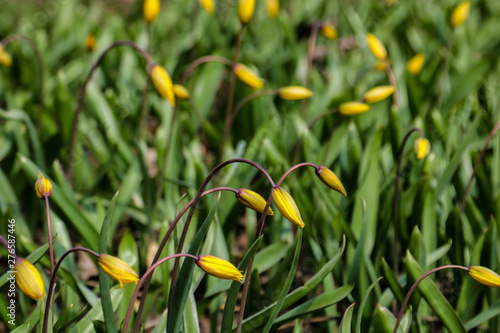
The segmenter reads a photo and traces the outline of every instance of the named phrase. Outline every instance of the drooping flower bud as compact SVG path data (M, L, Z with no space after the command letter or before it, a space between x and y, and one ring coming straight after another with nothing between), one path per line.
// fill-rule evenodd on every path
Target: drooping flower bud
M428 140L424 138L418 138L415 143L414 149L418 159L422 160L423 159L427 156L430 151L430 144Z
M200 0L200 3L203 8L204 8L207 13L211 15L214 13L215 7L214 0Z
M3 46L4 45L0 44L0 66L4 67L8 67L11 66L12 62L12 59L10 55L5 51Z
M340 113L344 115L351 116L361 114L366 112L369 111L370 107L369 105L364 103L358 102L349 102L341 104L338 109Z
M172 107L175 106L175 98L172 81L170 77L166 71L161 65L156 64L151 67L151 77L156 88L160 95L165 99L169 101Z
M272 197L275 204L278 209L285 218L303 228L304 228L305 224L302 219L300 212L295 202L289 193L282 188L277 186L272 189Z
M108 275L119 282L119 288L123 288L123 283L136 283L139 279L137 274L127 263L120 259L116 257L106 254L100 254L98 258L98 264L104 271Z
M305 99L309 98L313 96L313 92L306 88L299 86L288 86L280 88L278 93L280 98L287 100L298 100Z
M49 180L45 178L39 170L38 171L38 176L37 180L35 184L35 188L37 196L41 199L43 199L50 196L53 190L52 186Z
M412 58L407 62L407 69L409 73L413 75L417 75L422 70L425 60L425 55L422 53L418 53Z
M238 7L238 12L239 18L242 24L244 25L248 24L251 20L253 16L255 8L255 0L239 0Z
M266 7L268 15L273 18L278 16L279 10L279 1L277 0L266 0Z
M86 38L84 46L85 47L85 51L90 53L91 52L95 49L96 43L96 39L94 35L93 34L89 34Z
M219 278L224 279L233 280L241 282L245 276L234 265L227 261L214 256L208 255L200 255L196 261L196 263L202 270L211 275Z
M336 39L338 35L337 32L337 31L334 26L330 23L323 23L321 27L321 31L324 36L329 39L332 40Z
M316 170L316 174L325 185L334 190L337 191L345 196L347 196L347 194L341 182L337 176L329 169L324 166L320 165Z
M367 42L370 49L373 54L376 58L380 60L384 60L387 58L387 54L386 50L384 46L373 34L369 33L368 35L367 33Z
M173 90L176 98L183 100L185 100L189 99L190 95L187 89L183 86L179 84L174 84L173 86Z
M254 89L260 89L264 86L264 82L263 81L256 73L246 66L239 63L238 63L234 65L234 72L237 77L242 81L249 86Z
M145 0L143 6L143 13L145 21L149 24L151 24L158 16L160 12L160 1L158 0Z
M246 206L262 214L266 205L266 200L256 192L246 189L240 188L236 194L236 198L242 203ZM266 215L273 215L274 213L270 207Z
M489 269L485 267L479 266L470 266L468 269L468 275L478 282L484 285L492 287L500 287L500 275Z
M468 19L470 11L470 1L464 1L458 5L452 13L451 20L450 18L450 23L453 28L455 28L463 24Z
M39 271L27 260L18 256L15 260L15 266L14 268L16 281L20 289L31 298L35 300L43 299L46 294L44 285L43 280Z
M378 86L371 89L366 92L363 96L363 101L370 104L378 102L390 96L394 91L394 87L390 86Z

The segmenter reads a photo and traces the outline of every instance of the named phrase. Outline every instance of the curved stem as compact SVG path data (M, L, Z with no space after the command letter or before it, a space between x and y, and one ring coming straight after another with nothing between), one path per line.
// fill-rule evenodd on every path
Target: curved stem
M468 268L458 265L444 265L446 266L441 266L433 269L427 272L420 277L412 286L408 292L401 307L397 320L393 333L396 333L397 331L403 316L405 308L413 292L416 288L420 282L428 276L436 272L441 270L455 268L464 270L468 271Z
M315 168L313 169L317 169L318 167L318 166L312 163L308 162L303 162L293 166L284 173L281 177L276 184L276 186L280 186L280 185L290 173L297 169L305 166L309 166Z
M461 204L460 213L462 214L465 208L466 202L467 197L471 186L477 172L479 165L481 161L484 156L486 150L493 137L497 132L500 128L500 122L496 124L496 125L492 130L489 135L482 148L476 161L470 178L464 193Z
M320 22L315 22L312 27L308 42L307 59L307 70L304 84L305 88L309 87L310 80L310 76L312 68L317 37L319 29L323 23ZM308 99L305 99L302 103L302 118L305 119L307 110Z
M184 206L174 219L168 229L159 246L157 250L154 258L151 265L155 264L159 259L164 248L170 236L177 224L180 220L189 207L194 203L194 198ZM149 288L151 282L152 276L146 278L144 283L143 294L141 298L136 317L136 320L133 332L138 332L139 330L146 299ZM201 194L201 198L202 197L214 192L225 191L223 190L230 191L237 193L237 190L229 187L218 187L206 191Z
M394 182L395 188L393 203L393 230L394 234L393 239L393 270L395 274L397 274L398 268L398 257L399 253L398 248L398 242L399 208L399 185L401 174L401 168L404 150L406 144L411 134L415 131L419 131L422 138L424 137L424 133L420 128L414 127L409 130L404 138L399 151L398 155L396 177Z
M113 43L106 49L103 52L90 69L84 82L79 93L77 105L74 115L71 137L69 155L70 169L69 167L68 177L71 182L74 163L75 152L76 144L76 140L79 117L81 111L83 106L85 94L87 86L91 79L93 74L103 60L107 53L114 48L120 46L128 46L133 48L140 52L141 54L146 60L148 64L149 69L154 63L150 55L136 44L130 41L118 41Z
M4 244L7 249L8 252L15 257L17 257L15 253L15 250L13 250L3 236L0 235L0 241Z
M70 254L77 251L81 251L86 252L95 256L99 258L99 254L89 249L81 247L76 247L69 250L63 254L55 266L54 271L51 275L51 279L49 285L47 299L47 303L45 309L44 315L42 332L45 333L47 332L47 327L48 317L52 294L55 287L55 279L58 270L64 259Z
M336 109L329 110L324 112L320 114L314 118L308 123L307 128L308 130L312 128L312 127L317 121L326 116L329 115L340 112L339 111L337 107Z
M396 81L394 74L387 59L384 60L384 65L387 76L389 81L391 85L394 89L393 96L393 106L399 109L399 101L398 92L397 88Z
M184 73L179 83L183 85L187 78L196 67L204 63L209 62L217 62L222 63L230 67L233 67L234 63L227 59L223 57L210 55L208 56L201 57L193 61L188 67Z
M138 282L133 294L124 320L122 332L125 333L127 332L128 326L133 308L134 304L139 292L140 288L146 279L151 276L154 271L158 266L167 261L174 258L184 257L188 257L198 261L198 257L190 254L178 253L166 257L153 264L145 273Z

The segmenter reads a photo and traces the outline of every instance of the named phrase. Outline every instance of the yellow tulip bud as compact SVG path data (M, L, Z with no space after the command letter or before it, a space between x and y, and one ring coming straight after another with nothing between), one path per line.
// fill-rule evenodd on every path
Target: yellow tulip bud
M458 5L452 13L452 15L450 21L452 27L455 28L463 24L468 19L470 11L470 1L464 1Z
M425 60L425 55L422 53L418 53L411 59L407 62L407 69L409 73L413 75L417 75L421 70L423 67Z
M229 262L214 256L208 255L200 255L196 261L196 263L202 270L211 275L223 279L233 280L237 281L242 282L244 275L234 265Z
M173 90L176 98L180 99L185 100L189 99L190 96L188 90L183 86L179 84L174 84L173 86Z
M239 63L234 66L234 72L239 79L249 86L254 89L261 89L264 85L264 83L262 79L253 71L249 68Z
M418 138L415 143L414 149L418 159L422 160L423 159L427 156L430 151L430 144L428 140L424 138Z
M299 86L288 86L280 88L278 93L280 98L287 100L298 100L305 99L309 98L313 96L313 92L306 88Z
M349 103L344 103L339 106L339 112L344 115L351 116L361 114L366 112L369 111L370 107L368 104L357 102L347 102Z
M215 7L214 0L200 0L200 3L203 8L204 8L207 13L211 15L214 13Z
M337 32L337 31L334 26L330 23L323 23L321 27L321 31L324 36L329 39L332 40L336 39L338 35Z
M160 95L165 99L169 101L172 107L175 106L175 97L174 93L172 80L168 74L162 66L155 64L151 69L151 77L156 88Z
M305 224L302 219L300 212L295 202L289 193L282 188L277 186L272 189L272 197L275 204L278 209L285 218L303 228L304 228Z
M376 61L378 62L374 65L374 69L378 71L385 71L385 69L386 65L384 61Z
M470 277L482 284L487 286L494 287L500 287L500 275L489 269L485 267L479 266L470 266L468 269L468 273Z
M123 288L123 283L136 283L139 279L137 274L127 263L120 259L116 257L106 254L100 254L98 258L98 264L104 271L108 275L119 282L119 288Z
M160 1L158 0L145 0L143 6L143 13L145 21L149 24L151 24L158 16L160 12Z
M325 185L334 190L337 191L345 196L347 196L347 194L341 182L337 176L330 170L324 166L319 166L316 170L316 174Z
M387 54L386 50L384 46L373 34L369 33L367 36L367 42L370 49L374 56L379 60L384 60L387 58Z
M239 18L242 24L248 24L251 20L253 16L255 8L255 0L239 0L238 7L238 12Z
M15 265L14 272L16 281L20 289L31 298L35 300L43 299L46 296L44 284L40 272L29 261L23 258L17 257L15 260Z
M246 189L239 189L236 194L236 198L242 203L246 206L262 214L266 205L266 200L256 192ZM274 213L270 207L266 215L273 215Z
M8 67L12 65L12 59L10 55L6 52L5 53L4 49L2 45L0 45L0 66L4 67Z
M266 6L267 12L270 17L277 17L279 12L279 1L277 0L266 0Z
M363 96L363 101L370 104L378 102L385 99L386 98L393 94L394 90L394 87L390 86L381 86L375 87L366 92Z
M52 186L49 180L44 177L41 173L42 172L38 171L38 177L35 186L36 193L39 198L44 199L45 196L49 197L51 194L53 190Z

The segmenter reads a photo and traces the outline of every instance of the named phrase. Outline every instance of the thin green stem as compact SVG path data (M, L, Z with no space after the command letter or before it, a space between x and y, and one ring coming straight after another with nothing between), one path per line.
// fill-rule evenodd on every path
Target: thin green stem
M210 56L205 56L197 59L192 62L188 67L184 73L180 81L180 84L183 85L187 79L187 78L196 67L204 63L209 62L217 62L222 63L232 68L234 64L234 63L227 59L219 56L208 55Z
M341 124L344 117L343 115L340 115L340 117L337 123L336 122L333 128L332 127L331 133L324 150L325 153L324 154L322 164L326 164L326 160L328 156L327 152L328 152L330 148L332 143L333 143L333 139L336 131Z
M310 35L308 40L307 61L307 68L305 80L304 84L305 88L309 88L310 76L312 68L317 37L319 29L322 23L320 22L315 22L312 27ZM308 99L305 99L302 103L302 118L306 120Z

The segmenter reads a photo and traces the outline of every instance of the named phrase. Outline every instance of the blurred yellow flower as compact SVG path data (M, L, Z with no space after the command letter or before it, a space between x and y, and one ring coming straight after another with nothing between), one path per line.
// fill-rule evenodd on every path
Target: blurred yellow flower
M484 285L492 287L500 287L500 275L499 275L493 271L485 267L479 266L470 266L468 269L468 274L475 280Z
M214 13L215 7L214 0L200 0L200 3L203 8L204 8L207 13L211 15Z
M313 92L306 88L299 86L287 86L279 89L278 93L280 98L287 100L298 100L305 99L309 98L313 96Z
M347 196L347 194L341 182L337 176L329 169L324 166L320 165L316 170L316 174L324 184L328 187L336 191L337 191L345 196Z
M160 12L160 1L158 0L145 0L143 6L143 13L145 21L149 24L151 24L158 16Z
M179 99L185 100L189 99L190 96L188 90L183 86L179 84L174 84L173 86L173 90L176 98L177 97Z
M93 34L89 34L86 38L84 46L86 51L88 52L92 52L95 48L96 44L96 39L94 35Z
M425 60L425 55L422 53L418 53L412 58L407 62L407 69L409 73L413 75L417 75L422 70Z
M237 281L242 282L244 275L234 265L229 262L214 256L208 255L200 255L196 261L196 264L204 271L209 274L222 279L234 280Z
M262 214L266 205L266 200L256 192L246 189L240 188L236 194L236 198L242 203L246 206ZM270 207L266 215L273 215L274 213Z
M0 44L0 66L4 67L8 67L11 66L12 62L12 58L11 57L8 53L4 51L4 48L2 44Z
M30 262L23 258L17 257L15 260L15 266L14 268L16 281L20 289L31 298L35 300L43 299L46 295L43 280L39 271Z
M368 35L367 33L367 42L370 49L374 56L379 60L384 60L387 58L387 54L386 50L384 46L373 34L369 33Z
M338 109L340 113L344 115L351 116L361 114L366 112L369 111L370 107L369 105L364 103L358 102L349 102L341 104Z
M423 159L427 156L430 151L430 144L428 140L424 138L418 138L416 142L415 143L414 149L418 159L422 160Z
M463 24L468 19L470 11L470 1L464 1L458 5L452 13L451 20L450 18L450 23L453 28L455 28Z
M106 254L100 254L98 258L98 264L104 271L108 275L119 282L119 288L123 288L123 283L136 283L139 279L137 274L127 263L120 259L116 257Z
M260 89L264 86L264 82L256 73L246 66L238 63L234 65L234 72L239 79L249 86L254 89Z
M49 180L45 178L39 170L38 171L38 177L35 186L36 193L39 198L44 199L45 196L49 197L51 194L53 190L52 186Z
M337 31L334 26L330 23L323 23L321 27L321 31L324 36L329 39L332 40L336 39L338 35L337 32Z
M385 71L385 67L386 65L384 61L376 61L378 62L374 65L374 69L378 71Z
M275 204L278 209L285 218L303 228L304 228L305 224L302 219L300 212L295 202L289 193L282 188L277 186L272 189L272 197Z
M370 104L378 102L385 99L391 95L392 95L394 91L394 87L390 86L378 86L371 89L366 92L363 96L363 101Z
M175 106L175 96L173 88L173 84L171 78L162 66L156 64L151 67L151 77L156 88L160 95L165 99L169 101L172 107Z
M253 16L255 8L255 0L239 0L238 7L238 12L239 18L242 24L248 24L251 20Z
M277 17L279 12L279 1L277 0L266 0L266 6L267 12L270 17Z

